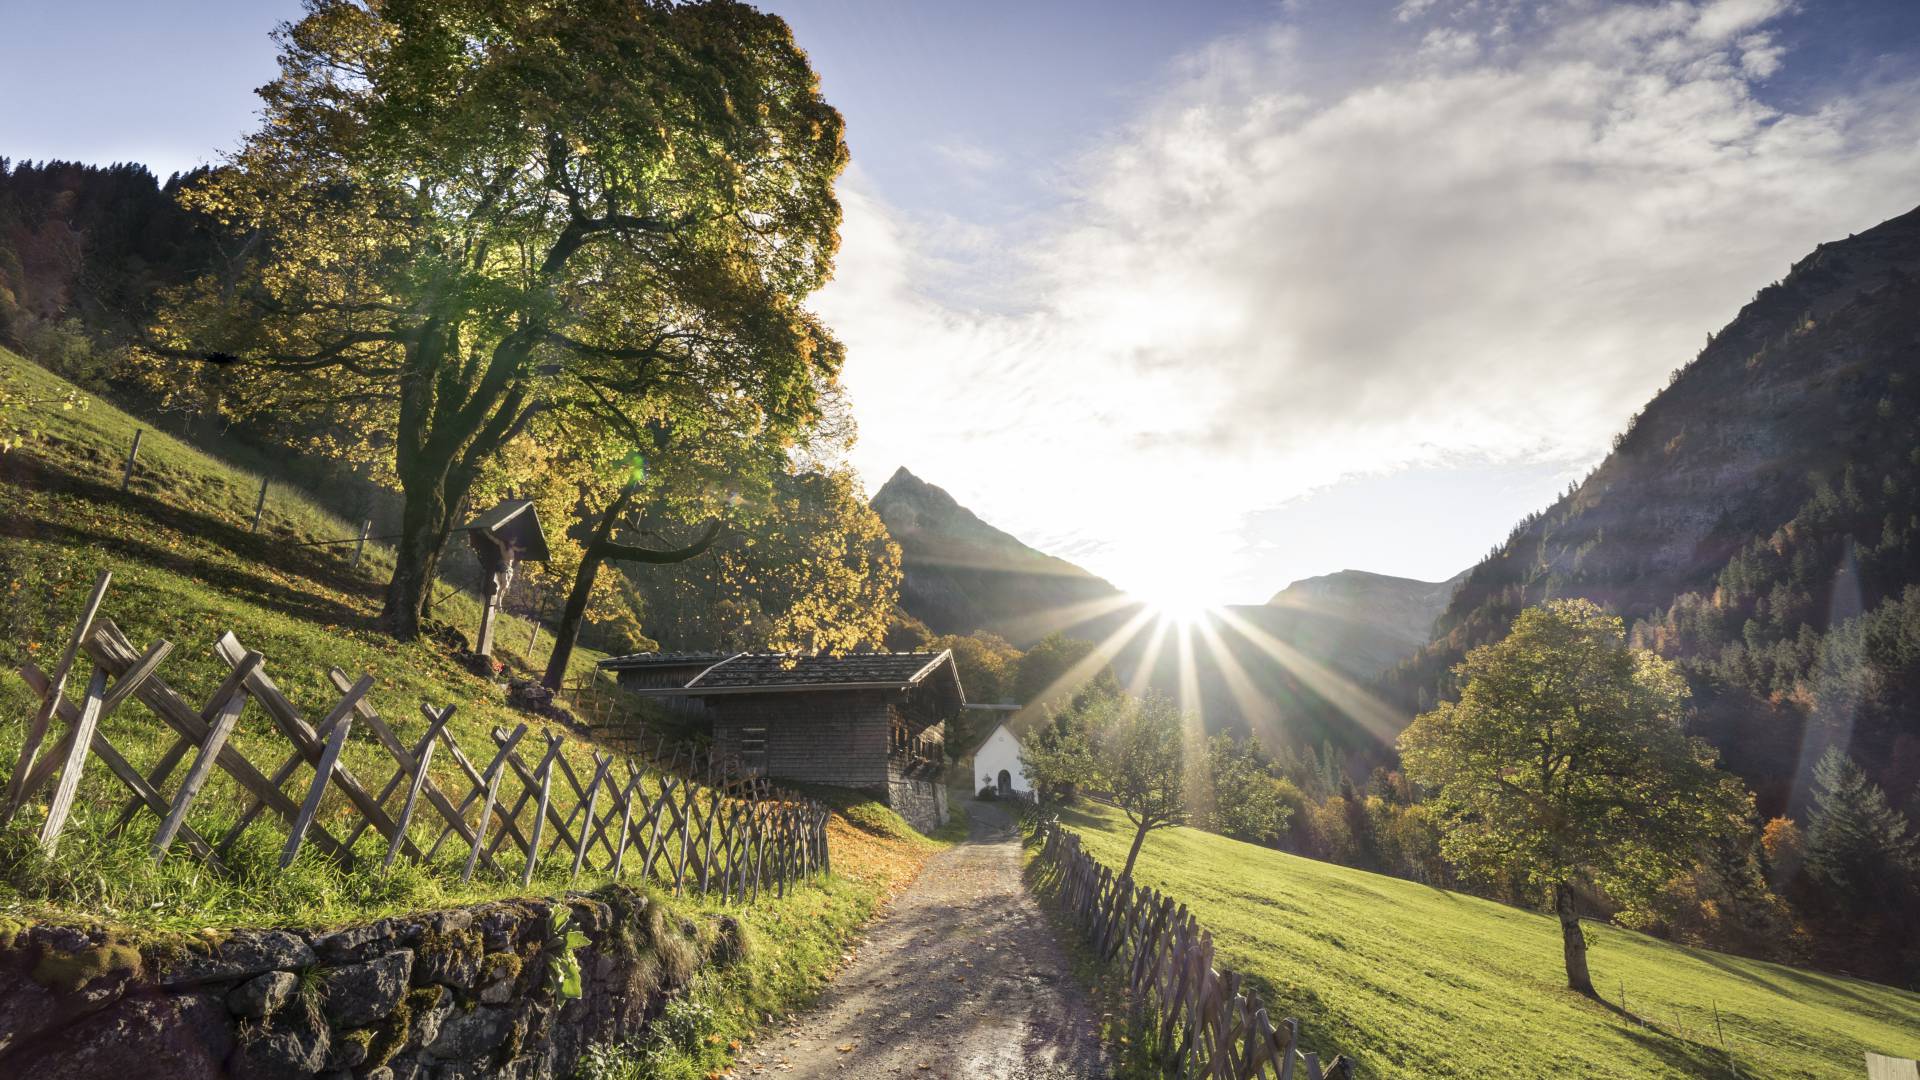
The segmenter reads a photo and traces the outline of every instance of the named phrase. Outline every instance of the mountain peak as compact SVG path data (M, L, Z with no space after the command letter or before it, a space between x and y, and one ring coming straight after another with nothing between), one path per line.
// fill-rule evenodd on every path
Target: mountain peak
M964 633L986 628L1023 644L1045 635L1036 618L1052 611L1068 610L1118 593L1113 586L1070 562L1045 554L984 521L941 488L922 479L902 465L874 496L871 505L903 552L902 607L938 633Z

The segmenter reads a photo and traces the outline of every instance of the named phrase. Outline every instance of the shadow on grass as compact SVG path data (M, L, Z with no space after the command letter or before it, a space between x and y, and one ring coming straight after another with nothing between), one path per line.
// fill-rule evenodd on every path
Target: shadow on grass
M1724 1050L1693 1041L1641 1016L1630 1012L1617 1004L1595 997L1588 1000L1626 1024L1620 1031L1625 1038L1685 1075L1707 1077L1743 1077L1730 1053Z
M312 548L291 547L285 538L253 534L236 525L194 513L138 491L121 492L117 488L32 459L14 459L0 474L0 484L111 508L152 523L151 534L171 531L228 552L236 561L274 568L280 574L298 577L343 594L375 598L377 587ZM368 610L333 601L260 573L249 573L230 564L176 551L135 535L133 529L109 532L84 528L69 521L32 519L22 515L0 516L0 536L47 543L73 549L95 549L115 553L244 598L289 617L360 629L372 629L373 619Z

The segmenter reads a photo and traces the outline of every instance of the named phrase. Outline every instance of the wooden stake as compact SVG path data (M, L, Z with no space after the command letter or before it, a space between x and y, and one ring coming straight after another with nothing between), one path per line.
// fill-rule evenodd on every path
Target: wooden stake
M72 745L61 768L60 779L49 807L49 812L40 834L40 843L50 855L57 849L59 837L68 817L84 769L84 765L100 715L102 702L106 687L106 671L96 666L90 679L81 713L72 730Z
M473 835L473 843L463 873L463 884L470 882L476 866L482 856L486 833L497 797L500 777L517 744L526 733L528 727L523 723L501 742L501 748L483 775L485 783L485 794L480 819ZM457 746L448 738L449 746L458 755Z
M151 848L155 863L163 861L185 818L189 808L212 771L245 706L247 693L238 687L217 710L211 724L211 728L178 791ZM249 670L262 662L261 653L249 653L241 666Z
M401 849L419 797L428 777L428 771L435 747L437 733L453 711L450 707L422 743L423 748L418 756L416 770L396 825L397 829L390 843L381 868L383 874L388 871Z
M558 736L548 736L551 740L549 752L539 772L539 793L528 853L523 870L522 881L523 887L530 885L540 853L540 845L551 796L552 767L559 743Z
M127 491L143 435L143 430L136 429L125 464L120 490L123 493Z
M257 533L259 528L270 481L267 477L263 477L261 483L250 525L250 532Z
M589 827L595 823L594 812L601 783L605 778L612 760L610 755L595 755L599 758L596 771L588 786L585 802L585 816L581 823L579 836L569 877L577 877L581 871L584 861L590 836Z
M371 525L371 519L365 519L357 541L351 565L356 570L361 561L366 543L370 533Z
M92 737L92 752L105 763L114 776L143 800L146 806L158 816L164 816L169 805L125 759L96 727ZM181 831L183 837L195 854L217 870L225 870L224 865L215 855L211 846L189 826L184 826ZM31 689L37 692L45 690L51 683L34 664L26 663L18 670ZM60 701L58 716L70 723L78 722L79 712L70 702Z

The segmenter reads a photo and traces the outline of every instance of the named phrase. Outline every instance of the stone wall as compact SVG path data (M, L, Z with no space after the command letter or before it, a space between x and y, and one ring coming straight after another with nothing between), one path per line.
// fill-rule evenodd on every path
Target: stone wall
M922 777L897 779L889 781L888 805L912 826L921 831L930 833L948 820L946 787L937 778Z
M164 1077L329 1077L371 1080L460 1080L484 1077L565 1077L588 1045L635 1038L703 963L729 964L742 949L739 925L726 916L697 925L679 920L638 892L618 887L591 896L508 902L390 919L336 931L244 930L158 943L133 941L102 930L48 925L0 926L0 1075L48 1079ZM550 915L560 905L591 944L578 951L584 993L564 1001L552 990Z

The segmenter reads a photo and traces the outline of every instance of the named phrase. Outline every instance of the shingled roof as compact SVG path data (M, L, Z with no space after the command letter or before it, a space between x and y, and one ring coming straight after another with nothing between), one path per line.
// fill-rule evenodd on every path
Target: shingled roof
M609 670L638 670L695 666L707 667L728 658L731 654L720 652L683 651L679 652L655 652L630 654L602 659L597 666Z
M768 693L816 690L877 690L906 691L940 672L950 679L957 695L964 700L950 649L940 652L858 653L838 655L813 655L766 653L741 653L719 659L680 688L657 688L632 691L640 694L702 696L736 693Z

